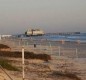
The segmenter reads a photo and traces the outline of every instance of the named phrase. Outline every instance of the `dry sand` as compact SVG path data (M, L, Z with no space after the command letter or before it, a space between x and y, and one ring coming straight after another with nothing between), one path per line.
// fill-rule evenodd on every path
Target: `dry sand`
M25 80L77 80L79 79L74 79L63 76L59 76L58 74L55 74L55 72L65 73L66 72L77 75L81 80L86 80L86 64L85 60L84 62L82 62L75 60L63 57L59 57L56 59L52 60L48 62L45 62L41 60L25 60ZM22 80L22 72L12 71L10 71L6 70L6 71L13 79L14 80ZM13 59L13 62L12 59L8 59L12 61L12 65L14 65L21 69L22 68L21 63L21 59ZM6 80L10 80L6 74L0 69L0 80L4 80L4 77Z
M35 48L31 45L30 45L27 47L26 45L25 50L26 50L37 53L42 53L40 52L44 53L46 52L47 54L46 49L49 49L50 52L47 53L50 53L52 58L53 59L48 62L46 62L39 60L25 60L25 80L76 80L78 79L74 79L63 76L61 76L54 74L54 72L58 72L63 73L67 72L73 74L77 75L81 80L86 80L86 59L81 60L79 59L71 58L63 57L64 55L59 57L52 54L51 54L51 50L50 46L40 46L40 45ZM13 79L14 80L22 80L22 72L8 71L7 69L6 71ZM21 59L10 58L9 60L13 61L11 63L11 64L18 67L18 68L22 70L21 61ZM0 80L10 80L6 74L0 69ZM17 46L12 43L14 42L11 42L11 43L8 41L9 42L5 42L7 43L5 44L10 43L9 46L13 47L12 48L12 50L20 50L21 52L21 46ZM80 47L74 44L72 44L71 48L75 49L73 48L77 47L79 49L85 49L86 47L86 45L82 46L82 44ZM68 45L61 45L61 48L67 47L70 45L66 44ZM54 45L52 48L53 53L52 51L53 54L54 51L53 50L57 49ZM66 49L67 54L68 53L72 53L72 50L71 52ZM83 52L86 53L86 51ZM65 54L65 51L64 52Z

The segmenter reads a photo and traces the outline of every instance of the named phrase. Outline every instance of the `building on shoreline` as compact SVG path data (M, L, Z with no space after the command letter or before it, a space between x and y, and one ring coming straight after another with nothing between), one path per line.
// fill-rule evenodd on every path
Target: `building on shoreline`
M0 35L0 40L3 38L8 38L13 36L11 35Z
M39 29L30 29L26 31L25 34L27 36L40 36L44 35L44 31Z

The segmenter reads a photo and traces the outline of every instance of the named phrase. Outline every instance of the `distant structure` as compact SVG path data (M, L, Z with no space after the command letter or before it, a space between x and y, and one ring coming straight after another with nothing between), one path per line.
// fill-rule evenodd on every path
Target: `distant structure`
M44 31L39 29L30 29L26 31L25 34L27 36L40 36L44 35Z
M11 37L13 35L2 35L0 36L6 38L7 37Z
M56 33L47 33L47 35L77 35L81 33L79 32L60 32Z
M13 35L0 35L0 40L2 40L4 38L8 38L12 36Z

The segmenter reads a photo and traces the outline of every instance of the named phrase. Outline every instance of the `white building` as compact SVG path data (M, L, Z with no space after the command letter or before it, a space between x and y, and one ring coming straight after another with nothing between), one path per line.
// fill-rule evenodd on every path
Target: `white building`
M44 35L44 34L43 30L37 29L32 29L28 30L24 33L29 36L30 36L43 35Z
M13 35L0 35L1 38L10 37Z

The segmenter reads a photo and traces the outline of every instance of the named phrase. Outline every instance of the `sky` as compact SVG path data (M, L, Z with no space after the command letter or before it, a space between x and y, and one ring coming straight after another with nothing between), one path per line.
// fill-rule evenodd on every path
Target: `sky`
M86 0L0 0L0 34L19 34L23 33L28 29L34 28L34 29L36 28L43 29L45 33L49 33L50 31L50 33L61 32L75 32L77 31L82 32L86 32Z

